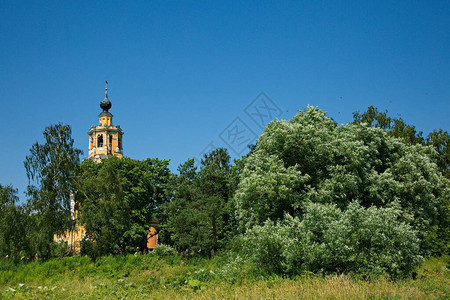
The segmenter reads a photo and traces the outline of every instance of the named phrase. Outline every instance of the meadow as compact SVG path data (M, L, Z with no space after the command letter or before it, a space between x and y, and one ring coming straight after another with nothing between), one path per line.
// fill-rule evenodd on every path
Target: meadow
M4 259L0 260L0 299L345 299L450 299L449 256L427 259L417 271L415 278L402 279L393 281L383 277L369 280L361 278L356 274L324 274L320 275L307 273L289 278L264 273L255 266L223 255L216 255L213 259L199 257L163 256L143 254L139 255L124 255L100 257L95 262L86 257L77 256L52 259L48 261L16 262Z

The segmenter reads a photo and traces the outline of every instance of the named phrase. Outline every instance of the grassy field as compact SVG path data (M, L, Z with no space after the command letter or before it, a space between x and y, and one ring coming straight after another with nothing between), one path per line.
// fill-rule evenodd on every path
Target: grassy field
M15 263L0 259L0 299L141 299L307 299L450 299L450 285L448 265L449 261L448 257L427 259L418 271L417 278L392 281L382 278L374 280L363 280L346 275L317 276L310 274L288 279L275 276L264 276L248 265L237 260L228 260L223 257L208 259L197 258L186 260L179 257L160 257L148 255L126 255L113 257L103 257L94 262L85 257L77 257L56 259L45 262Z

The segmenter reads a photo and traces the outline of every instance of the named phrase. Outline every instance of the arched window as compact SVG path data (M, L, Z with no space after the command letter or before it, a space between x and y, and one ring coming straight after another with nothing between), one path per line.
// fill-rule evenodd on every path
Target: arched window
M103 135L98 135L97 140L97 147L101 148L102 146L103 148Z
M109 137L109 149L112 149L112 143L113 137L111 134Z
M120 134L118 137L118 146L121 151L122 149L122 138Z

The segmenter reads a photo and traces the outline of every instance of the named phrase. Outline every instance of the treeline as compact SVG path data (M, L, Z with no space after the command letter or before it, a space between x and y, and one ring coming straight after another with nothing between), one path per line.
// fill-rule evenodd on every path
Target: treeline
M447 131L434 130L426 138L411 125L370 107L363 113L354 113L353 122L340 126L316 107L309 107L290 120L276 120L270 123L247 155L232 162L226 149L220 148L206 154L197 166L192 158L180 165L177 174L170 173L167 160L151 159L142 160L109 158L97 164L89 160L80 161L81 150L74 149L69 126L58 124L44 130L45 144L33 144L24 164L30 181L27 193L29 200L25 205L17 205L17 191L9 186L0 186L0 256L48 258L62 253L64 246L53 243L53 236L76 226L70 214L70 194L74 193L78 212L78 222L86 227L86 235L82 243L82 253L93 257L125 252L132 253L145 247L150 222L157 220L160 225L159 242L178 249L208 256L219 250L230 251L230 258L248 260L266 271L294 275L301 271L324 272L357 272L365 274L388 274L392 276L404 276L412 272L423 256L449 253L450 137Z

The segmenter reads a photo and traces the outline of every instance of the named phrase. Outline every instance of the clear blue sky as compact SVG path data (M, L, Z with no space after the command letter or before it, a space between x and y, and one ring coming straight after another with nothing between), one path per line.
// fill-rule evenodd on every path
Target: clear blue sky
M27 182L23 162L33 142L42 140L42 131L46 126L60 122L71 125L76 146L87 152L89 126L98 124L99 103L103 98L104 81L109 80L109 92L115 124L120 124L125 133L123 146L125 155L137 159L152 158L171 159L171 170L187 159L196 156L212 142L216 146L225 146L223 139L231 138L224 129L241 127L260 136L262 131L244 110L263 91L281 110L273 114L287 119L309 104L318 106L339 123L351 122L353 111L362 110L371 105L388 110L391 115L400 116L426 134L434 128L450 129L450 1L159 1L0 1L0 184L11 184L19 189L22 198Z

